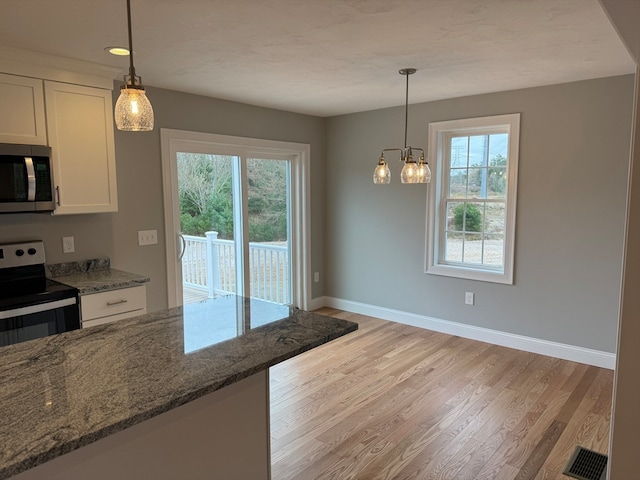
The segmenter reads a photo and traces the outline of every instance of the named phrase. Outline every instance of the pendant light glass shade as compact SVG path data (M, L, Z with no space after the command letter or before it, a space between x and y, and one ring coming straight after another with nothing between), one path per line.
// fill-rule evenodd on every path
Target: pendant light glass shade
M391 175L390 170L384 159L384 152L392 151L396 151L400 153L400 159L404 164L401 174L401 180L402 184L430 183L431 177L431 171L425 158L423 149L409 146L407 146L408 104L408 81L409 76L415 73L417 69L411 68L406 68L399 71L400 74L406 76L405 108L404 148L391 148L383 149L373 175L373 180L374 184L389 184ZM414 151L421 153L417 164L413 156Z
M431 179L431 171L429 166L426 162L425 158L421 155L417 165L417 171L418 183L430 183Z
M409 156L405 163L401 172L401 182L405 184L410 184L419 183L418 171L418 167L415 161L412 156Z
M389 184L390 182L391 173L389 168L386 162L383 157L381 157L374 171L373 178L374 184Z
M124 85L122 85L120 95L116 103L114 114L114 119L118 130L129 131L151 131L154 127L154 115L152 107L146 95L144 88L141 83L141 77L136 75L133 59L133 53L130 0L127 0L127 13L128 29L129 51L129 75L124 77Z
M119 130L128 131L151 131L154 127L154 115L152 107L146 95L144 88L126 84L121 87L120 95L116 103L114 115L116 126Z

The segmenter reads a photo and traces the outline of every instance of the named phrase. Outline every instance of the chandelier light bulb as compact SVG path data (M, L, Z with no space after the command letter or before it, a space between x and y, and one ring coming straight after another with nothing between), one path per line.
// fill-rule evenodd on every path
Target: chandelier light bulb
M429 166L426 162L424 155L421 155L417 167L417 171L418 183L430 183L431 179L431 171Z
M410 184L414 183L418 183L418 171L417 164L413 161L412 157L409 157L409 160L406 161L404 166L401 172L401 182Z
M390 182L391 172L383 157L381 157L374 171L373 180L375 184L389 184Z

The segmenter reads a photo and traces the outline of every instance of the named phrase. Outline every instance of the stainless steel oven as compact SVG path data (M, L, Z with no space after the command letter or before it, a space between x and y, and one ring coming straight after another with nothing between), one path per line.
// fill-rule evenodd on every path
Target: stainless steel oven
M0 245L0 347L80 328L80 318L77 289L46 278L44 267L44 244L40 241Z

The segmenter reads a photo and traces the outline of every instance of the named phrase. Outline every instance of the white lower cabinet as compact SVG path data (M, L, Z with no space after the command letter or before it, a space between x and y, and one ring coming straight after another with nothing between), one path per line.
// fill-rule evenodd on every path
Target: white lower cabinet
M146 313L146 286L139 286L84 295L80 297L82 328L84 328L117 321L136 316L141 315Z

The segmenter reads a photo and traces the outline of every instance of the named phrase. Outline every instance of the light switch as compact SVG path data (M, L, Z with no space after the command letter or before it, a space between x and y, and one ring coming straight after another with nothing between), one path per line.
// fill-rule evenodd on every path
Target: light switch
M144 231L138 231L138 242L139 246L150 245L157 244L158 242L157 234L157 230L146 230Z

